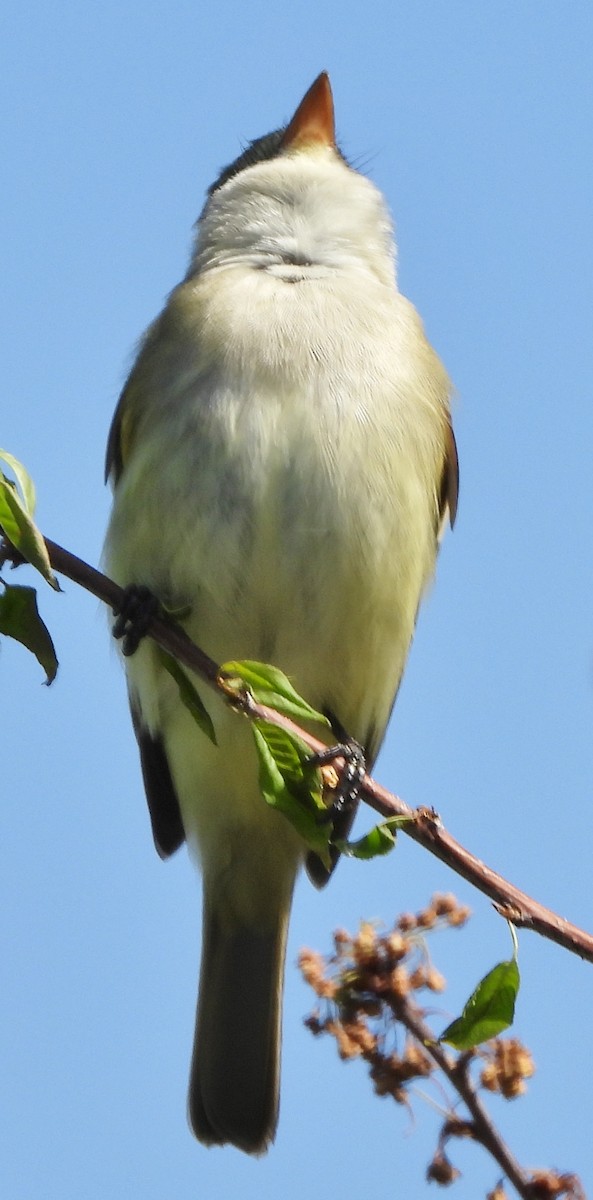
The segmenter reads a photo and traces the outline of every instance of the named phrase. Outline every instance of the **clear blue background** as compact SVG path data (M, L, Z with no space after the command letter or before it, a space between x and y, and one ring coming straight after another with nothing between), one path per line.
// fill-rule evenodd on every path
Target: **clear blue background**
M410 802L435 805L458 837L503 874L574 921L592 927L593 548L591 540L593 436L592 87L593 15L589 0L508 0L274 4L151 2L6 2L2 34L2 329L0 442L25 462L39 486L38 522L46 533L96 564L110 503L101 478L106 429L137 338L185 269L191 229L208 184L241 144L287 119L320 68L331 71L341 144L387 194L397 221L401 287L416 303L455 383L462 486L458 526L446 540L377 775ZM288 956L281 1121L276 1145L263 1161L198 1146L185 1127L185 1098L199 952L199 882L183 854L164 866L153 852L121 674L98 603L66 581L63 596L41 596L62 662L57 682L46 691L36 664L16 645L2 648L1 1021L0 1190L10 1200L228 1197L421 1196L439 1117L417 1097L413 1116L373 1096L361 1064L341 1065L330 1041L314 1041L300 1024L312 1001L293 964L302 944L327 950L333 928L423 905L434 890L453 890L476 911L468 932L444 934L433 943L434 959L451 980L435 1027L456 1013L479 975L510 952L510 937L489 904L403 836L392 858L372 865L342 864L328 892L317 895L304 880L297 890ZM520 939L523 982L515 1030L533 1049L538 1069L525 1100L493 1108L521 1162L575 1170L592 1183L592 967L526 932ZM453 1148L464 1175L452 1193L462 1200L485 1194L499 1173L475 1146Z

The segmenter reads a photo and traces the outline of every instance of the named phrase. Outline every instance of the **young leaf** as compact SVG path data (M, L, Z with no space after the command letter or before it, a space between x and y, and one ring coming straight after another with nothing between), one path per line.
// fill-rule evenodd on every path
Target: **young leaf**
M440 1040L449 1043L459 1050L469 1049L498 1035L512 1024L520 979L517 962L514 958L497 965L481 980L465 1005L461 1016L450 1024L441 1035Z
M0 472L0 526L5 532L9 540L28 562L38 570L49 584L56 590L60 590L58 582L52 570L46 546L43 538L33 521L30 513L19 495L15 484Z
M25 510L29 516L33 517L36 504L35 488L32 480L25 468L14 456L7 452L0 450L0 460L4 461L12 471L15 477L23 499Z
M235 677L248 687L254 698L258 702L296 719L314 721L327 727L330 723L326 717L312 708L295 690L287 677L278 669L272 666L254 661L231 661L222 665L220 673L232 682Z
M35 589L28 587L5 585L0 595L0 632L18 641L33 653L46 673L46 682L49 686L56 676L58 664L54 646L48 630L38 612Z
M411 819L405 817L393 817L374 827L366 834L355 842L350 842L346 840L337 840L335 844L344 855L363 860L367 860L389 853L394 847L396 843L395 830Z
M317 853L328 868L330 864L329 853L329 837L332 823L319 821L327 811L323 802L319 772L310 766L310 751L299 739L268 722L258 720L251 723L258 756L260 789L267 803L285 815L309 847Z
M191 714L198 726L214 745L217 745L216 735L212 719L194 685L180 664L175 658L159 647L159 657L162 664L178 685L179 693L182 702Z

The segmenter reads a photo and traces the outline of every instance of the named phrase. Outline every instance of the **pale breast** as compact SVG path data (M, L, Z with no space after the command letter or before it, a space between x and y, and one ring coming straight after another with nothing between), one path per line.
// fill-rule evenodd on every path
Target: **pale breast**
M384 724L405 662L421 595L435 558L436 498L448 388L445 374L424 339L412 307L374 281L357 281L368 300L351 306L351 280L288 283L259 272L225 272L225 286L206 277L179 290L170 301L180 309L180 342L171 360L171 391L165 406L152 396L142 435L116 493L109 552L117 577L140 578L175 606L193 605L188 631L216 659L255 657L280 665L314 704L332 706L344 724L362 739L371 725ZM160 531L159 555L155 557L154 526Z

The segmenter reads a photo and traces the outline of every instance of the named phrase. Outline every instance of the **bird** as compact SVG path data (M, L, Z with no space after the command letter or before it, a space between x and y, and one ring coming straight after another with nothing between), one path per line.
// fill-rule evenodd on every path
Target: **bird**
M321 72L284 126L247 144L209 189L197 226L188 271L143 337L111 424L105 465L114 495L104 552L105 569L123 587L144 586L216 662L251 658L281 668L304 698L362 747L369 771L377 756L404 670L423 594L432 577L443 528L456 517L459 468L451 420L451 384L413 306L397 289L395 230L386 201L374 182L351 166L337 144L332 90L327 72ZM129 700L156 849L165 860L185 842L200 868L203 882L201 968L188 1104L190 1128L205 1146L230 1144L249 1154L262 1155L274 1139L278 1120L282 999L287 931L295 878L304 864L317 887L326 883L332 869L308 852L294 826L262 800L249 722L237 718L214 693L203 699L217 732L215 746L197 729L150 638L125 660Z

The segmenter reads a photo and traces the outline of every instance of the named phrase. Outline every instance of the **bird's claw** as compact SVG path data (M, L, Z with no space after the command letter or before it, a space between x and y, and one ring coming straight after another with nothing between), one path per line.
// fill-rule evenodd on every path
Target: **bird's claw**
M351 811L355 808L360 797L360 790L366 771L365 754L360 744L353 739L349 738L309 757L309 762L316 766L324 766L335 762L339 758L344 759L344 765L339 775L339 780L331 803L326 811L319 818L320 823L332 822L343 813Z
M113 636L117 639L122 641L122 652L124 656L128 657L135 653L141 641L148 631L152 619L159 614L161 605L156 596L144 585L132 584L123 589L124 594L120 605L112 610L116 619L113 625Z

